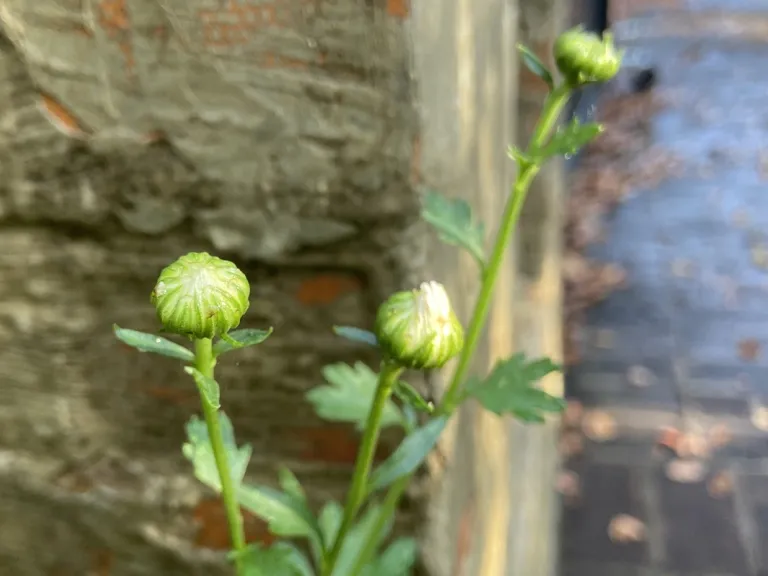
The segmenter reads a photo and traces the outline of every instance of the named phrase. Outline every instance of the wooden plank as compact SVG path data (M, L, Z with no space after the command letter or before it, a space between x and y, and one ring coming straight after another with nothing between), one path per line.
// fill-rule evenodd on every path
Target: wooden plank
M415 64L424 105L420 166L424 184L448 195L464 197L493 234L514 180L514 166L505 153L521 130L517 118L518 82L525 87L526 101L539 106L546 92L521 73L515 46L519 27L531 32L530 40L538 47L547 50L566 15L561 0L527 0L524 6L492 0L414 3ZM441 449L450 456L446 471L433 469L428 533L425 539L425 561L431 573L441 576L504 576L515 573L536 576L555 573L557 500L553 488L557 465L554 424L527 428L467 405L442 439ZM523 348L530 354L561 358L561 322L560 237L562 225L562 167L556 162L541 174L532 194L539 202L527 214L537 222L523 232L527 242L515 242L501 270L487 328L480 344L473 369L482 375L497 361ZM479 286L473 261L437 243L431 249L430 260L433 276L446 284L461 319L469 319ZM544 383L549 392L562 394L562 379L555 375ZM535 261L519 257L532 243ZM539 111L526 108L528 122Z
M509 103L516 100L518 62L515 49L517 24L516 3L491 0L460 0L456 2L433 0L413 4L414 62L421 89L420 100L423 104L420 168L423 183L449 196L465 198L493 230L513 177L513 166L506 156L507 145L514 140L515 116ZM455 576L461 574L503 575L504 571L509 492L508 441L505 422L465 405L441 439L441 450L450 458L446 469L433 469L424 557L428 571L437 576ZM469 320L480 283L475 263L466 255L435 241L430 248L430 275L446 285L459 316L465 323ZM499 330L499 323L492 335L497 347L495 354L509 353L513 346L511 336ZM476 370L483 372L491 365L487 334L478 350ZM509 263L500 280L499 291L511 296L514 271ZM511 323L511 310L494 309ZM453 364L446 367L445 374L452 374Z

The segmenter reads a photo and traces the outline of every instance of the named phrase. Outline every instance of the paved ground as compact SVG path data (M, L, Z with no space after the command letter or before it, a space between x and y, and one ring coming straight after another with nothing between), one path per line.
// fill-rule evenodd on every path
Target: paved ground
M659 89L675 95L676 104L660 112L652 121L653 142L683 159L684 172L651 190L638 190L608 219L609 241L593 249L594 257L623 265L629 273L629 286L590 311L584 361L567 375L568 393L588 410L567 440L574 455L566 461L562 529L561 576L768 576L768 394L768 0L691 1L693 8L725 12L700 16L678 12L674 18L637 20L617 25L617 33L630 41L629 60L659 67Z

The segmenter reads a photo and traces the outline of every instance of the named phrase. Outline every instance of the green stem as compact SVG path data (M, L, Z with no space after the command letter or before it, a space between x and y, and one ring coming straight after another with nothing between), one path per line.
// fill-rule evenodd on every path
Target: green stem
M497 235L488 265L485 270L480 290L468 329L464 347L461 352L455 372L441 403L436 410L437 415L452 413L460 401L462 386L468 371L485 324L492 299L496 281L504 259L505 252L510 243L517 226L530 184L541 169L542 159L536 158L534 162L519 167L512 193L506 204L502 218L501 226ZM564 83L552 91L547 97L527 150L529 154L541 147L549 137L571 92L570 86Z
M410 474L397 480L388 491L381 505L380 511L376 517L365 541L358 555L354 568L350 573L353 576L361 574L365 566L371 561L375 554L379 543L379 539L390 518L395 514L400 498L405 491L411 479Z
M346 536L352 525L357 513L365 498L368 486L368 479L374 458L381 427L382 419L386 403L390 396L395 383L403 370L400 366L391 362L385 362L380 373L372 406L369 414L359 450L357 455L355 468L351 486L347 496L343 518L332 548L324 563L323 576L330 576L335 566Z
M509 245L516 227L531 183L540 170L543 159L536 157L533 163L518 167L517 177L511 195L506 204L502 218L502 223L496 238L489 263L484 274L480 291L469 326L465 342L454 374L447 390L440 404L435 411L435 415L451 414L461 400L462 384L465 378L485 324L495 285L502 264L505 251ZM357 576L375 553L380 534L387 522L395 513L400 500L410 481L410 475L400 479L391 486L384 500L374 525L361 549L353 575ZM527 149L528 155L536 151L548 140L571 93L571 88L567 83L563 83L552 91L547 97Z
M201 397L202 408L221 485L221 493L225 508L233 549L236 553L236 569L239 576L243 575L242 554L246 547L246 543L242 517L228 461L227 454L221 429L217 409L208 403L205 398ZM210 378L214 377L215 360L213 354L211 339L197 339L194 344L195 350L195 367L204 375Z

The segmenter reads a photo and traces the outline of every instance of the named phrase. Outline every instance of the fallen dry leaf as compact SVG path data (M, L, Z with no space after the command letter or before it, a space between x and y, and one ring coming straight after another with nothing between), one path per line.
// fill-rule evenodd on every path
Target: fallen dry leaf
M759 404L754 404L751 408L750 420L755 428L768 433L768 408Z
M749 217L748 213L744 210L738 210L732 214L732 223L738 228L746 228L749 224Z
M758 173L762 179L768 179L768 151L760 151L758 155Z
M709 431L708 435L710 444L713 448L718 449L725 447L733 440L733 432L724 424L715 424Z
M573 431L566 431L560 437L558 447L560 455L565 459L571 458L582 453L584 448L584 444L583 439L580 433Z
M581 485L579 475L572 471L568 470L563 470L558 476L556 483L556 490L567 500L573 501L579 497L581 492Z
M675 277L684 278L689 278L693 277L694 273L694 265L692 261L680 259L676 259L672 261L671 267L672 273Z
M700 482L704 477L706 473L706 468L702 462L698 460L688 459L676 459L667 463L666 468L666 474L669 479L675 482L682 483L693 483Z
M714 498L721 498L727 496L733 491L734 479L732 473L727 470L723 470L714 475L707 484L708 493Z
M616 340L617 339L616 332L613 330L603 328L596 330L594 337L594 343L595 347L606 350L610 350L615 348Z
M644 540L646 536L645 524L636 517L625 514L621 514L613 517L608 527L608 534L610 539L615 543L624 543L639 542Z
M759 355L761 345L759 341L750 337L749 339L744 339L738 342L738 350L739 358L744 361L755 361Z
M583 406L579 401L570 399L567 403L565 409L563 412L562 421L564 426L569 427L578 427L579 425L584 411Z
M761 269L768 269L768 248L764 243L760 243L751 246L750 251L752 261L755 266Z
M644 366L640 365L636 365L629 368L627 372L627 379L631 385L643 388L651 386L657 383L657 377L651 370Z
M592 410L585 414L582 421L582 428L586 436L590 439L596 442L603 442L611 440L617 436L618 426L614 417L605 411L597 410Z
M677 452L677 444L682 434L679 429L672 427L663 427L657 440L657 445L668 449L674 452Z
M709 445L707 439L704 435L688 432L681 435L678 439L676 447L676 453L681 458L688 458L692 457L699 458L705 458L709 453Z

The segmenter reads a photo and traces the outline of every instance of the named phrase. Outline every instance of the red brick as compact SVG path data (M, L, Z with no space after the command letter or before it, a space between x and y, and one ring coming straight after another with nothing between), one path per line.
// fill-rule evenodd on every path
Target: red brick
M317 305L325 305L330 304L347 294L361 291L363 287L362 283L358 277L352 274L336 273L326 273L315 276L304 281L300 286L295 296L298 301L303 304L308 306Z
M395 18L402 19L407 19L410 15L410 0L387 0L387 14Z
M194 543L198 547L216 550L227 550L231 548L230 534L225 509L220 498L209 498L201 501L193 511L193 519L199 528ZM248 542L258 542L269 545L275 541L275 537L269 532L266 523L245 510L241 510L243 516L245 535Z
M328 424L319 426L302 428L297 431L303 445L300 455L301 460L339 464L354 464L359 448L360 436L352 427L338 424ZM380 443L376 452L375 461L382 461L388 457L391 452L387 447Z

